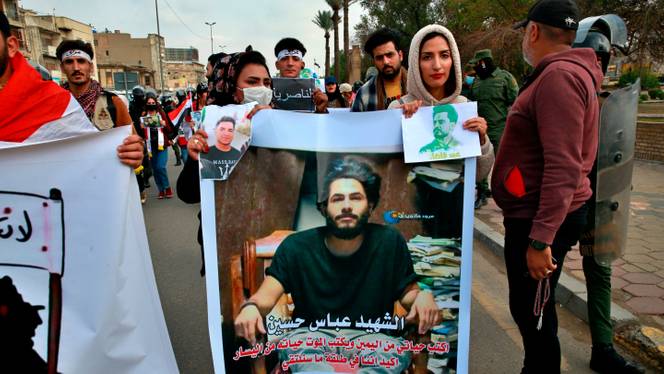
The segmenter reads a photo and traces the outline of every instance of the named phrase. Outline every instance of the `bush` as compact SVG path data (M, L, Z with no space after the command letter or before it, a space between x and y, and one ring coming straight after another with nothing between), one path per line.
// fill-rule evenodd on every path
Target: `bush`
M645 90L655 89L659 88L660 84L657 76L645 70L642 70L640 75L638 70L631 70L621 75L618 84L619 87L625 87L635 82L637 78L641 77L641 88Z
M649 99L649 95L644 93L645 94L641 94L639 98L639 102L641 102L645 101Z
M664 91L661 89L652 89L648 91L648 93L651 99L656 100L664 100Z

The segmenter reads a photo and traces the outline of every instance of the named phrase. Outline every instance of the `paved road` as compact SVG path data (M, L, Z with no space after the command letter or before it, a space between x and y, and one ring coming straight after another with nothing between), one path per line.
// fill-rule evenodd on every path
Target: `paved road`
M158 287L165 316L178 365L182 373L212 373L212 368L207 329L205 290L204 280L199 276L200 262L200 251L195 239L198 222L196 215L199 207L187 205L176 199L157 200L154 187L149 189L150 197L144 208L145 218ZM520 337L507 308L507 287L503 263L476 241L475 245L473 291L470 365L471 373L519 373L522 351ZM563 373L590 373L587 364L590 353L590 340L585 323L563 310L559 310L560 320L560 334L563 357ZM169 174L173 186L180 169L170 166Z

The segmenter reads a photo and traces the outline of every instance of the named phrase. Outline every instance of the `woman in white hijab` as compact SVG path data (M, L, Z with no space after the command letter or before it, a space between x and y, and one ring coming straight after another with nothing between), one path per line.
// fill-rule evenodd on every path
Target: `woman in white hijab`
M416 33L411 42L409 54L409 64L407 80L407 88L408 94L390 104L389 108L402 108L404 115L408 118L412 116L420 106L432 106L467 102L466 98L460 95L462 84L462 72L459 52L454 38L451 32L443 26L433 24L424 27ZM494 161L493 148L486 134L487 128L487 121L481 117L475 117L464 122L463 127L468 130L477 132L480 138L481 151L482 155L478 159L477 178L482 179L488 174Z

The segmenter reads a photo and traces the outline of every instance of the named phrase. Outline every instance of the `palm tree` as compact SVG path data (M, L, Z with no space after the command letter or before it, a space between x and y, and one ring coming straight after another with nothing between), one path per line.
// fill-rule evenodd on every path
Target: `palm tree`
M343 37L345 61L346 61L345 73L343 79L346 83L349 79L351 67L350 45L349 36L349 10L350 0L343 0L343 5L344 21L343 19L344 27L344 32Z
M338 54L339 48L339 33L338 26L340 19L339 15L339 11L343 4L343 0L326 0L327 4L332 8L332 19L334 30L334 76L339 78L339 58Z
M333 26L332 15L332 11L325 11L319 10L314 19L313 18L313 23L325 31L324 37L326 41L325 44L325 76L329 76L330 66L330 46L329 48L330 31Z

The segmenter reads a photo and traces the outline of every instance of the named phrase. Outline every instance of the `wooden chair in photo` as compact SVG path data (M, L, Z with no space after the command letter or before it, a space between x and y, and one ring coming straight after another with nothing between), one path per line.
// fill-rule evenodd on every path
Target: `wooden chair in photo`
M244 244L242 255L231 258L231 275L233 294L233 317L236 317L244 300L257 291L264 279L264 271L269 265L279 245L287 236L293 233L293 231L279 230L266 237L258 239L249 239ZM424 352L413 356L410 367L405 371L410 374L428 373L427 367L428 355ZM275 313L283 319L290 318L292 311L292 300L289 295L283 295L271 313ZM265 357L261 356L251 361L251 374L267 374ZM406 335L407 339L420 343L428 343L429 337L415 334ZM408 312L396 301L393 314L401 316L405 316ZM281 368L277 366L273 372L281 373ZM347 368L340 368L345 372L349 372Z

